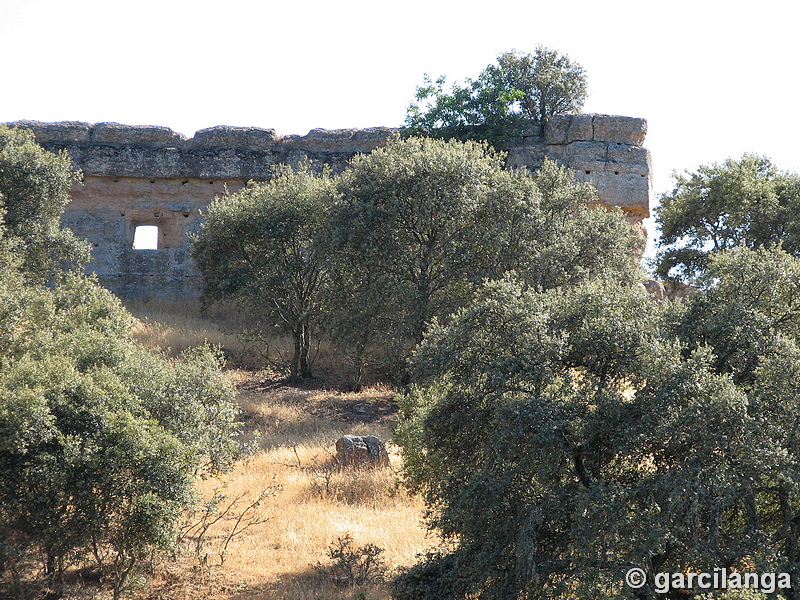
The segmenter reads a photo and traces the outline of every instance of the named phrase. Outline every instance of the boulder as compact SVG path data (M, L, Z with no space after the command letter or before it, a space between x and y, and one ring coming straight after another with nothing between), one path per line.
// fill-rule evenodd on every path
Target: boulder
M344 435L336 441L336 452L338 464L342 467L355 467L376 468L388 466L389 462L388 454L383 443L376 436L366 436Z
M654 278L647 278L643 284L646 291L651 298L660 301L664 301L667 297L666 289L662 281Z

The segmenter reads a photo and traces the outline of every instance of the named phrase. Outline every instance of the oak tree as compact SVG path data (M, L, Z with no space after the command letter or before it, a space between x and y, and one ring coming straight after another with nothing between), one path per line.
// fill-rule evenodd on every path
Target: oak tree
M395 598L490 598L657 597L653 577L662 572L710 572L721 565L732 571L786 572L798 576L800 533L795 523L800 510L800 447L796 433L798 406L798 312L794 292L800 284L800 260L780 250L735 248L713 256L702 289L685 303L658 305L637 288L599 280L542 292L513 279L491 283L446 326L433 326L412 359L419 384L401 399L402 417L398 434L405 459L406 483L426 498L430 526L443 536L445 545L395 581ZM625 588L624 573L636 565L649 577L644 588ZM795 599L791 588L777 592Z
M319 239L326 222L332 179L328 173L314 174L308 164L302 164L295 170L289 167L281 168L274 178L265 183L252 183L235 193L227 193L214 201L208 208L206 219L192 244L192 255L203 275L203 296L207 303L235 298L250 306L265 319L277 323L280 331L290 334L293 341L293 353L289 363L291 378L300 379L312 377L309 354L315 331L321 325L323 293L327 279L327 260L320 247Z
M213 350L195 349L172 363L135 346L132 336L132 318L112 294L74 268L85 256L85 247L58 223L73 175L67 157L44 152L26 132L0 128L0 585L44 572L46 586L58 595L66 569L78 562L90 560L113 582L115 599L120 594L133 569L155 549L171 549L176 541L175 529L180 513L194 501L194 479L199 473L228 467L240 449L233 436L238 412L230 385L222 376Z
M14 243L28 273L35 273L42 278L49 278L55 271L67 266L78 266L89 259L89 248L87 243L76 238L71 231L62 227L60 222L61 214L70 199L70 188L81 176L72 170L69 159L65 151L59 154L47 152L36 143L31 131L0 125L0 209L4 210L5 237L9 243Z
M800 208L800 178L796 174L780 171L768 158L746 153L740 160L729 159L722 164L698 167L697 172L675 175L674 189L661 197L660 205L656 210L656 220L661 230L656 270L660 277L691 283L705 272L710 255L721 250L741 245L752 248L781 243L784 249L797 256L800 251L800 224L796 217Z
M402 357L423 338L425 330L435 321L446 321L451 313L468 304L483 281L498 278L511 271L533 288L548 289L593 278L602 273L628 282L636 277L635 260L642 240L618 212L596 208L596 191L588 184L577 182L570 171L548 160L537 174L503 169L503 156L484 143L436 140L428 138L397 138L370 154L356 157L342 176L328 237L339 297L334 309L335 331L344 331L348 338L366 347L371 337L396 348Z

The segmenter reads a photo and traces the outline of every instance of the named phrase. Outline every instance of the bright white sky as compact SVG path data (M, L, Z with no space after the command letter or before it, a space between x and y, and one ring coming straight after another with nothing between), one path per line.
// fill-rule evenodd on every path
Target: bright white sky
M655 197L671 188L671 174L751 152L769 156L781 169L800 172L800 121L796 109L800 92L797 62L800 57L800 4L792 0L620 0L467 2L429 0L379 1L213 0L0 0L0 122L19 120L113 122L136 125L165 125L190 137L196 130L220 124L274 128L280 134L305 134L308 130L402 125L407 107L424 74L449 76L450 81L476 76L504 50L532 52L539 43L568 55L587 70L590 95L584 111L647 118L649 127L645 143L653 155Z

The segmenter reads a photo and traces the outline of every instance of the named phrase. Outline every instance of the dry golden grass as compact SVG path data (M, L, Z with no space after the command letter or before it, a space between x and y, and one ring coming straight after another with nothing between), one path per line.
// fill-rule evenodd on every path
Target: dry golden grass
M262 371L229 370L228 375L237 384L247 438L258 438L259 451L228 474L198 482L200 496L206 501L224 493L216 514L238 498L230 516L238 516L265 490L270 491L258 507L246 513L240 524L267 519L232 537L222 556L223 545L236 520L224 518L209 528L197 558L194 551L197 536L186 540L185 551L177 560L155 568L148 585L134 592L136 599L285 600L341 600L360 597L376 600L389 598L387 586L380 582L359 587L338 586L315 566L328 563L327 551L336 539L349 534L357 547L372 543L386 550L382 555L390 571L413 564L416 555L435 545L422 524L424 508L420 499L409 497L396 483L401 464L397 449L391 442L391 423L396 412L391 388L373 387L354 394L322 389L303 389L281 385L269 369ZM170 348L173 353L205 341L237 351L235 336L223 332L232 330L231 321L169 306L145 305L128 307L139 320L134 333L141 346L160 349ZM335 439L345 434L376 435L387 442L391 468L374 470L338 470L333 459ZM196 523L203 513L197 512L193 518Z
M230 515L237 516L266 489L270 493L257 508L246 514L244 522L267 519L231 539L222 558L223 545L235 522L233 518L220 521L208 530L201 553L205 561L193 557L193 540L188 540L185 556L154 578L147 590L136 594L142 598L202 598L249 600L302 600L313 598L322 600L352 598L363 592L366 598L378 600L390 597L386 585L379 583L354 588L338 586L314 566L328 563L327 550L338 538L350 534L358 547L371 543L385 549L383 555L389 572L413 564L416 555L433 545L421 522L424 507L419 499L410 497L397 484L397 471L401 465L395 447L389 442L391 465L388 469L364 470L339 470L333 459L334 442L341 433L376 434L385 439L390 435L384 424L322 422L314 426L296 406L279 411L279 394L272 393L261 407L250 393L245 405L261 414L278 415L275 421L252 426L265 434L261 442L267 449L258 452L230 473L199 482L199 492L206 501L222 493L227 498L218 505L220 511L235 499L240 499ZM294 432L301 442L286 444L293 437L287 432ZM358 395L362 400L375 396L366 391Z
M259 508L260 515L270 520L252 527L230 542L222 570L239 581L266 586L279 594L274 597L285 597L289 587L318 588L315 597L327 597L326 592L337 591L325 577L315 572L313 566L326 560L327 548L339 537L350 534L358 545L372 543L385 549L384 557L389 568L412 564L416 554L431 544L420 524L422 505L396 489L392 470L338 472L330 468L327 448L304 446L292 448L278 448L258 454L227 477L202 482L202 492L207 499L222 490L230 499L243 495L254 500L262 489L278 489ZM229 521L213 531L215 538L207 543L208 565L219 565L221 546L233 522Z
M134 318L133 337L140 346L174 357L190 347L206 344L222 348L228 367L252 370L267 370L271 376L284 374L293 350L292 340L283 336L266 336L253 327L253 317L235 306L218 306L203 313L197 301L187 301L182 305L155 300L145 302L130 300L125 305ZM347 360L324 343L312 349L311 360L315 373L321 373L324 379L347 386L352 384L352 367Z
M197 303L189 302L179 307L169 303L158 301L140 302L132 301L125 304L136 320L133 329L134 338L138 344L149 349L162 350L174 356L188 348L206 343L224 347L239 348L241 344L239 337L234 333L239 325L237 312L231 311L221 311L208 315L202 315Z
M164 353L168 356L175 357L188 348L200 345L207 344L221 348L228 366L249 369L267 368L273 370L290 353L290 341L283 338L266 339L247 333L250 322L248 316L234 307L223 307L204 313L196 302L189 301L179 306L160 301L140 302L130 301L125 305L135 319L132 332L135 340L141 347Z

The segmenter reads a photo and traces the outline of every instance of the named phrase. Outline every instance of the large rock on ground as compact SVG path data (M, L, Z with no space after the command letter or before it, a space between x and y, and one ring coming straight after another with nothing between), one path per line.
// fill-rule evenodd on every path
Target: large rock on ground
M372 468L389 466L389 457L384 445L376 436L366 436L344 435L336 441L337 461L341 467L361 467Z

